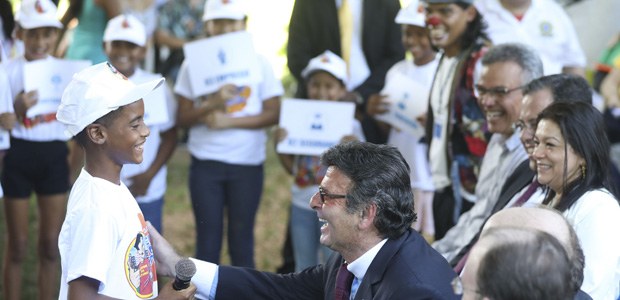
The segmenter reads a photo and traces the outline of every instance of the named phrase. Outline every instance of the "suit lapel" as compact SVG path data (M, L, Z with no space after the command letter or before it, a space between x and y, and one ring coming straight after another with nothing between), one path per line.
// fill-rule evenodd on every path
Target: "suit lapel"
M520 163L519 165L511 175L506 179L506 183L503 187L499 197L490 215L504 208L509 201L520 191L526 186L530 184L535 176L534 172L530 169L529 164L529 158Z
M397 239L388 239L387 241L377 254L370 265L359 287L354 300L372 299L373 295L373 286L381 281L388 266L394 255L400 250L403 243L409 236L412 233L408 230Z

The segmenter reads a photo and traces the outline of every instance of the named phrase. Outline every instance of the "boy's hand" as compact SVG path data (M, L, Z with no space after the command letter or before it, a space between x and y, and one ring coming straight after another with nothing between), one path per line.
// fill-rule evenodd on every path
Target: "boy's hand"
M163 276L170 277L174 278L175 274L175 269L176 263L182 258L175 251L165 238L161 236L157 230L153 227L151 223L147 221L147 226L149 234L151 239L153 250L157 265L157 270L158 274Z
M131 184L128 188L134 197L137 196L141 196L146 194L148 187L149 187L153 177L146 173L146 172L144 173L138 174L130 178L129 179L131 183Z
M0 116L0 127L1 127L6 130L12 130L14 126L17 121L16 114L7 112L5 113L1 113Z
M23 92L18 94L14 102L14 108L16 116L25 116L28 109L36 104L38 100L38 91L34 90L27 93Z
M236 96L238 94L238 90L236 86L232 84L227 84L223 86L218 90L218 91L214 93L210 100L215 101L216 104L221 105L225 107L227 101L232 98Z
M222 111L218 110L216 110L206 115L204 120L207 126L213 129L223 129L228 128L233 126L232 122L233 118L232 118Z
M366 111L368 115L373 116L377 114L382 114L388 111L389 104L386 100L386 96L383 96L378 94L374 94L369 97L366 108Z
M160 290L157 299L163 299L167 300L169 299L173 300L176 299L193 299L196 292L196 286L190 282L190 286L188 288L180 290L174 290L172 286L174 280L171 280Z

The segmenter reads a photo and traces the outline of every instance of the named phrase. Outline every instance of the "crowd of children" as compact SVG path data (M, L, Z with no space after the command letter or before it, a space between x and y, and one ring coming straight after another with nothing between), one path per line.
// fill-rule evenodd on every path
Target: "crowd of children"
M187 129L187 148L190 155L188 185L196 228L196 258L219 264L224 231L226 232L231 265L254 268L255 220L263 190L268 128L278 124L284 89L267 58L243 48L250 64L232 80L223 80L207 92L196 84L204 82L204 69L223 78L229 70L227 50L217 50L219 66L186 54L173 84L165 84L161 75L148 72L143 67L147 51L149 33L142 22L132 14L97 15L108 20L100 42L71 45L68 60L81 47L103 54L63 85L62 99L45 99L37 89L28 90L26 70L35 62L66 60L53 56L66 23L77 14L73 7L62 23L57 17L57 6L50 0L23 0L16 16L15 38L23 43L23 54L9 58L4 52L0 72L0 163L2 168L0 194L3 199L7 236L3 270L2 291L6 300L23 299L23 267L29 247L30 200L35 193L39 225L37 243L37 291L39 298L88 299L102 295L115 298L190 299L196 288L174 291L171 283L159 285L147 221L162 233L163 208L167 189L167 164L177 146L179 129ZM409 164L415 209L419 217L413 226L430 243L444 235L461 212L472 206L476 177L489 136L474 90L478 61L490 46L483 21L471 0L428 0L426 4L413 0L391 21L401 26L402 45L409 57L391 66L385 77L385 87L403 77L416 82L417 92L429 101L405 104L403 99L392 99L384 92L370 94L363 108L363 115L379 119L397 106L414 105L419 108L409 122L426 127L425 135L417 135L396 125L378 122L379 127L389 133L387 143L397 148ZM317 155L282 153L277 154L284 170L293 177L289 226L296 272L323 262L333 253L320 243L322 223L307 202L317 193L324 194L320 184L325 173ZM327 49L307 63L300 76L308 100L349 102L351 69L342 57ZM248 19L247 2L240 0L207 0L204 6L202 41L211 43L245 32ZM335 143L366 140L360 121L351 116L353 127ZM280 124L273 133L276 149L292 129ZM33 114L33 108L48 100L57 105L57 110ZM95 9L95 1L71 1L72 5ZM82 15L85 25L97 21ZM60 85L60 79L53 77L49 85Z

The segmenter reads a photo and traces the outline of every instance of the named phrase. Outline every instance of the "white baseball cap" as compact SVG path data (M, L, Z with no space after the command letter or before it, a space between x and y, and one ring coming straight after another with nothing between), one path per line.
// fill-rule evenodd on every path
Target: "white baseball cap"
M122 106L130 104L141 99L158 87L164 82L164 77L141 84L136 85L119 72L108 62L104 62L89 67L75 74L63 93L56 116L57 120L65 125L65 132L70 136L74 136L81 132L84 128L98 119Z
M104 42L119 41L124 41L132 43L142 47L146 46L146 31L144 26L137 18L132 15L118 15L108 21L104 33L103 40Z
M243 20L247 14L245 6L245 2L242 0L208 0L204 8L203 21L206 21L216 19L222 19Z
M425 9L424 4L416 0L412 0L407 7L400 9L394 21L398 24L403 24L424 27L426 26L425 17Z
M52 27L61 28L63 27L61 23L57 18L57 9L51 0L23 0L20 9L16 15L16 20L19 24L21 28L30 29L44 27Z
M324 71L329 73L335 77L340 80L346 85L347 81L347 67L346 63L342 58L327 49L325 52L318 56L310 60L308 64L301 74L307 80L309 76L313 73L317 71Z

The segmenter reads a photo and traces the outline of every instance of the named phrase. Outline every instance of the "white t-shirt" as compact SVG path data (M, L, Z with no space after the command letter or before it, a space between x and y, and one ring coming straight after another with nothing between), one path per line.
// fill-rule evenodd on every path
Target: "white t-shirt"
M411 186L414 188L426 191L434 191L427 154L428 146L424 143L420 143L419 139L407 132L392 128L389 135L388 144L397 147L411 168L410 172ZM396 74L402 74L414 80L426 89L423 93L429 93L439 60L439 54L434 60L422 66L415 65L412 61L403 60L395 64L386 74L386 83L390 81ZM428 107L424 107L425 112Z
M433 113L434 120L432 137L427 137L430 141L429 159L433 183L436 189L441 189L451 185L450 172L450 167L449 163L446 159L446 155L448 144L448 136L447 138L448 127L452 125L449 119L450 113L450 98L452 90L452 84L458 62L457 57L448 57L444 55L443 59L439 65L429 100Z
M165 90L166 102L164 107L155 107L153 102L144 101L145 111L145 115L154 114L154 110L163 110L168 116L168 122L156 124L150 123L148 118L145 118L145 122L150 130L150 134L147 138L144 148L142 164L128 164L124 165L121 171L121 178L126 185L130 185L128 178L138 174L144 173L152 164L155 160L161 143L161 139L160 134L168 130L175 125L177 105L167 85L163 84L160 88ZM149 186L145 195L135 198L140 203L146 203L154 201L163 197L166 190L166 186L167 168L165 163L153 178ZM137 84L141 84L156 79L161 78L161 75L148 73L140 69L136 69L134 74L128 79Z
M261 165L264 161L267 136L264 129L242 129L238 128L220 129L210 129L204 124L196 124L189 129L188 150L193 156L201 160L213 160L231 164L246 165ZM258 54L258 59L262 78L261 82L255 83L245 87L240 87L240 103L229 116L236 117L241 117L257 115L262 112L262 102L276 96L281 96L284 92L281 82L274 76L272 68L267 59ZM199 101L192 91L187 63L185 60L182 65L174 88L174 92L189 99L193 99L198 106Z
M66 141L70 138L64 134L64 125L58 121L54 120L54 121L44 123L40 123L31 128L26 128L22 123L18 122L11 132L12 136L23 140L40 142L55 141ZM27 62L24 56L20 56L4 64L10 82L11 92L11 96L14 102L16 96L24 90L23 74L24 66ZM49 55L45 60L57 60L57 59Z
M505 43L516 42L527 44L535 49L543 62L545 75L562 73L562 67L586 67L586 57L579 43L578 37L570 19L562 7L552 0L532 0L531 5L523 16L521 22L500 4L499 0L476 0L474 4L478 10L482 14L488 25L487 32L494 45Z
M620 206L615 198L605 189L586 192L567 210L563 214L574 229L582 247L585 258L584 279L581 289L594 299L617 299L620 293Z
M124 184L117 185L103 179L92 176L83 168L70 193L66 216L59 237L62 273L59 299L66 299L68 295L69 282L80 277L84 276L100 281L99 294L121 299L135 299L156 298L158 289L154 257L149 234L142 214L134 198Z

